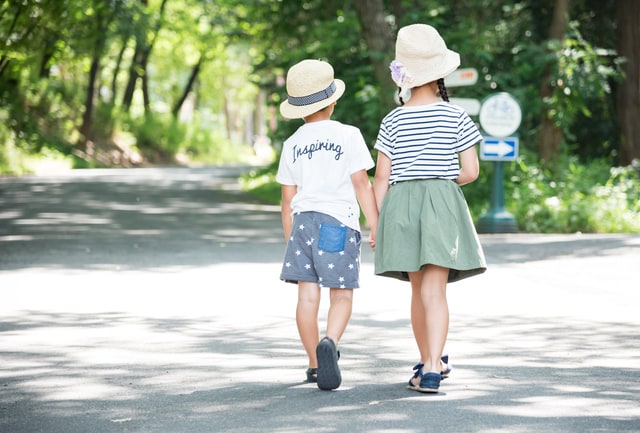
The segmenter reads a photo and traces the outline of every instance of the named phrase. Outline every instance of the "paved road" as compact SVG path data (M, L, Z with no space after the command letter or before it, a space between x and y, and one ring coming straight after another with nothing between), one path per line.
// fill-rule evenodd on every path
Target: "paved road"
M420 395L403 388L417 357L408 319L409 290L405 284L372 275L372 253L364 248L362 288L356 295L352 322L341 344L344 385L335 392L324 392L302 382L306 365L294 325L295 290L277 279L283 246L278 207L258 204L241 193L235 179L241 168L89 170L56 175L0 179L0 433L64 433L345 432L356 433L479 432L640 432L640 290L640 237L627 235L481 235L490 267L485 275L450 285L451 329L448 348L455 368L438 395Z

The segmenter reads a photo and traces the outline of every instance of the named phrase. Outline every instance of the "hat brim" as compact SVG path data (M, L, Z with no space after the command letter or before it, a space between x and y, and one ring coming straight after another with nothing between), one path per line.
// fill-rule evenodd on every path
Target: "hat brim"
M430 68L417 72L412 84L414 88L437 80L445 77L455 71L460 65L460 57L458 53L451 50L447 50L443 62L436 68Z
M286 100L280 104L280 112L283 117L287 119L294 119L303 118L323 109L339 99L344 93L346 87L344 82L339 79L334 79L336 90L330 97L312 104L301 106L296 106L292 105Z

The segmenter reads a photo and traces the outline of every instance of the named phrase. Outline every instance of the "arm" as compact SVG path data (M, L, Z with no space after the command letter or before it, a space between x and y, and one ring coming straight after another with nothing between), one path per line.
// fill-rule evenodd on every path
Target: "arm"
M391 172L391 159L386 155L379 151L378 153L376 168L373 187L378 210L380 210L385 196L389 187L389 179Z
M363 169L356 172L351 175L351 180L355 190L356 196L365 216L370 229L369 242L371 248L375 248L375 238L377 230L378 212L372 186L368 176L367 171Z
M461 167L459 177L454 181L459 185L464 185L472 182L476 180L479 174L479 163L476 146L472 146L459 154L460 163Z
M285 242L288 242L291 233L293 220L292 219L292 213L291 202L293 198L297 192L297 185L282 185L281 190L281 215L283 228L284 230Z

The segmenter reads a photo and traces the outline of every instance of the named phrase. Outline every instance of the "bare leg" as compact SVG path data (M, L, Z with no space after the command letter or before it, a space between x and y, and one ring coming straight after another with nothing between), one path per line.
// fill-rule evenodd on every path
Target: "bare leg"
M318 313L319 309L321 291L319 286L315 283L309 282L299 282L298 287L298 301L296 311L296 321L299 334L304 348L307 354L309 362L309 368L317 368L316 347L319 341Z
M343 334L349 322L352 313L353 289L342 289L330 288L330 307L328 312L327 329L326 335L332 339L335 343L337 345Z
M414 330L414 335L421 354L421 362L425 364L424 372L440 372L442 367L440 358L444 349L449 327L449 313L446 295L446 288L449 269L433 265L427 265L420 271L409 274L412 286L412 326ZM422 304L423 316L419 305L418 294Z
M326 338L322 339L316 349L316 356L318 361L317 380L318 389L329 390L335 389L340 386L342 379L340 370L337 364L340 352L336 353L337 346L347 326L351 316L352 311L353 289L342 289L330 288L330 305L328 314Z
M411 305L411 323L414 336L420 355L420 362L424 363L428 356L428 343L427 336L426 315L421 293L423 272L415 272L410 274L410 281L412 290Z

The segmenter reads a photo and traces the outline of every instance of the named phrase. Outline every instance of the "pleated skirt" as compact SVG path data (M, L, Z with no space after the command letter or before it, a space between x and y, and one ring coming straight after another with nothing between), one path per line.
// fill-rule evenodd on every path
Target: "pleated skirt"
M375 274L409 281L407 273L420 270L424 265L431 264L449 268L449 282L453 282L486 272L486 260L462 190L454 181L442 179L427 179L402 182L392 185L385 196L380 213L376 238L375 261Z

